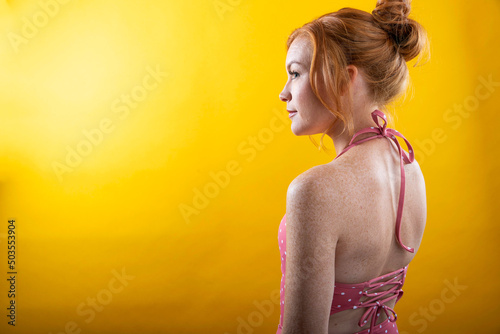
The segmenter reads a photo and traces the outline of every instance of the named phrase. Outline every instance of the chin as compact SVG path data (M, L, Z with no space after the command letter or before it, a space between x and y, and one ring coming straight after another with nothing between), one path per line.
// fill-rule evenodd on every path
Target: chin
M292 132L295 136L299 136L303 135L303 128L292 123L291 130Z
M316 133L312 131L307 131L307 129L299 128L294 128L292 125L292 133L297 136L301 136L312 135Z
M311 127L300 126L297 124L293 124L292 122L291 130L294 135L298 136L302 136L313 135L322 133L322 132Z

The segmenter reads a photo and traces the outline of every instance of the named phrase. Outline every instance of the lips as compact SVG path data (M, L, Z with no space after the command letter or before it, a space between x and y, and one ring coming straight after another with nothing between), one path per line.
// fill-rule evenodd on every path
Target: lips
M291 118L297 114L297 111L287 110L289 113L289 117Z

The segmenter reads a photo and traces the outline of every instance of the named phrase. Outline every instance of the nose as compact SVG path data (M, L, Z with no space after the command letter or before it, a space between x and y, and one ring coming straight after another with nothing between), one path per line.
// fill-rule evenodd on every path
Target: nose
M285 87L279 95L280 100L284 102L288 102L290 99L290 94L286 88L286 85Z

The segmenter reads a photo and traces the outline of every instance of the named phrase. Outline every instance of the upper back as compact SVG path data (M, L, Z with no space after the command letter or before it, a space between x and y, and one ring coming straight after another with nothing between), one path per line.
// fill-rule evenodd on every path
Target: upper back
M425 182L417 161L404 165L405 173L405 189L400 236L404 244L415 249L414 253L408 252L397 243L395 232L401 182L400 160L397 148L391 140L378 138L351 148L349 153L325 165L318 166L315 174L325 182L327 186L323 188L332 198L332 203L335 207L335 225L340 223L335 262L335 281L342 283L356 283L365 281L408 265L415 255L422 240L427 215Z

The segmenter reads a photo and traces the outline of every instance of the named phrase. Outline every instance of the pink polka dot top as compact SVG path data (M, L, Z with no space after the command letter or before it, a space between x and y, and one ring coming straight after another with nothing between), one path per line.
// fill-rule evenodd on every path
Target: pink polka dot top
M366 310L357 324L361 327L370 322L370 328L355 333L357 334L376 334L381 333L390 334L398 333L396 322L397 317L396 312L384 303L394 299L398 301L403 295L402 287L405 279L408 265L397 270L372 279L366 282L345 284L336 282L330 315L342 311L350 309L364 308ZM394 129L386 128L387 123L386 115L379 110L375 110L371 114L376 126L365 128L357 132L346 147L335 159L339 157L349 149L366 141L378 138L386 138L394 141L398 148L400 158L401 184L396 222L395 236L400 246L406 250L413 253L414 249L403 244L400 238L400 229L405 189L405 176L404 165L414 161L414 152L412 146L404 136ZM276 334L281 334L283 327L285 296L286 242L286 213L279 224L278 240L281 259L281 269L282 273L280 295L280 321ZM376 135L354 142L354 140L359 134L374 132ZM401 138L407 143L409 156L403 151L396 136ZM387 315L387 319L379 324L375 322L382 311ZM383 125L379 125L379 118L383 120Z

